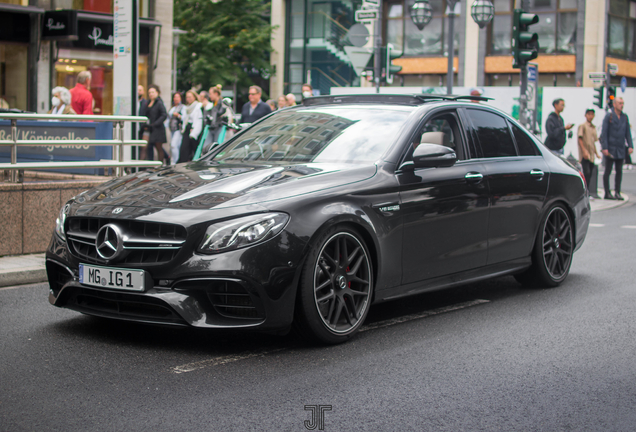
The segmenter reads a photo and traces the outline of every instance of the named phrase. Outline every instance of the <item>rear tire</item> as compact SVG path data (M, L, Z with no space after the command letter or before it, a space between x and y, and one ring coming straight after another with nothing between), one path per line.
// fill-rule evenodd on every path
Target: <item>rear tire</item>
M302 270L295 312L295 326L302 336L308 339L328 344L335 344L345 342L355 335L362 325L368 313L371 301L373 282L373 271L369 251L357 231L349 227L335 226L320 234L311 248Z
M514 277L522 285L530 287L547 288L555 287L565 280L570 270L574 248L574 239L572 223L569 213L560 203L550 208L540 224L532 254L532 266L526 271Z

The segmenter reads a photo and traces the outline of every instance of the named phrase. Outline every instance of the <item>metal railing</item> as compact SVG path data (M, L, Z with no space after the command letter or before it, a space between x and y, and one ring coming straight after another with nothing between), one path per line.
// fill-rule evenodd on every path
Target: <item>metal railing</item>
M11 120L11 140L0 140L0 146L11 146L11 163L0 163L0 170L9 170L9 181L16 183L20 181L19 171L27 169L55 169L78 168L115 168L117 177L124 174L124 168L133 167L157 167L162 165L162 161L142 161L136 160L124 163L124 146L144 146L148 143L144 140L126 140L124 134L124 122L148 122L147 117L139 116L74 115L26 114L0 113L0 120ZM113 122L113 140L18 140L18 120L53 120L76 121L107 122ZM49 146L54 143L56 145L113 146L113 160L87 161L51 162L17 162L17 152L19 146Z

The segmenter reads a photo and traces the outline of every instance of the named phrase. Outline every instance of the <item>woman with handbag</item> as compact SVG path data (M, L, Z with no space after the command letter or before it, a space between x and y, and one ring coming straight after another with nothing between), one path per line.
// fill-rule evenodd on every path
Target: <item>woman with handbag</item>
M148 143L146 146L144 154L141 159L154 160L154 155L153 148L157 149L157 160L161 161L165 163L164 158L163 144L167 142L165 128L163 124L167 117L165 106L160 96L160 90L157 85L153 84L148 87L149 100L144 114L148 117L148 122L144 127L144 132L149 132Z

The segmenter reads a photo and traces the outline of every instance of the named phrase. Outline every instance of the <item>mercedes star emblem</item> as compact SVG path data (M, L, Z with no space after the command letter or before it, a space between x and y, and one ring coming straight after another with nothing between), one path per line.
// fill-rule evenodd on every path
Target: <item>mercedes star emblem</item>
M121 207L117 207L119 208L115 208L112 212L114 214L120 214L123 210L123 208Z
M96 245L97 252L99 256L106 260L111 260L117 257L123 251L123 245L122 234L119 228L113 224L107 224L98 231L95 243Z

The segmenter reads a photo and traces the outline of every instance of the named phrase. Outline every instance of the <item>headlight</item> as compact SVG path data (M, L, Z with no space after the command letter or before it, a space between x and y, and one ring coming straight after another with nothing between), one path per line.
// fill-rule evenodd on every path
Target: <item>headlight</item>
M223 252L253 245L267 240L275 236L283 230L289 219L289 215L282 213L269 213L265 214L259 214L243 217L222 222L211 225L207 230L204 238L198 250L203 253L216 253Z
M66 241L65 233L64 229L65 221L68 211L70 208L70 202L63 206L56 221L55 233L64 241Z

